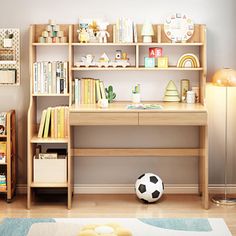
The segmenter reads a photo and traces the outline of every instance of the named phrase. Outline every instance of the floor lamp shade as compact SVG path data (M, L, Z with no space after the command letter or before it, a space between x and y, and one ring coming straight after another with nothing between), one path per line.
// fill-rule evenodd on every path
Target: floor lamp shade
M228 68L224 68L224 69L217 70L213 76L212 83L217 86L230 87L236 86L236 71L232 69Z
M212 199L213 202L219 205L236 205L236 198L230 198L228 197L227 186L227 175L228 169L227 171L228 161L228 134L227 136L228 130L228 87L235 87L236 85L236 71L232 69L228 68L224 68L217 71L216 72L213 76L212 81L213 85L225 87L226 92L225 107L225 134L224 161L224 196L213 196Z

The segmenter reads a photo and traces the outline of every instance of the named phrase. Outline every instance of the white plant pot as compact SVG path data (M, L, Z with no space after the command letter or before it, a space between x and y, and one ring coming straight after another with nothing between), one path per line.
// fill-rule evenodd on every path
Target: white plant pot
M6 48L11 48L12 46L12 39L4 39L3 43L3 47Z
M132 96L132 102L135 103L140 103L141 99L140 97L140 93L133 93Z

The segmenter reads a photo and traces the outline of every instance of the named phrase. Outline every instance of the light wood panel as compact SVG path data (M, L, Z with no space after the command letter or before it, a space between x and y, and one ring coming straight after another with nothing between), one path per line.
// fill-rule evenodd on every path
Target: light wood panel
M222 218L224 219L233 236L236 236L236 214L235 207L226 207L218 206L210 202L210 206L209 210L198 208L202 200L196 195L174 194L164 194L158 203L151 204L144 204L137 199L135 195L129 194L109 194L105 195L91 194L86 194L74 195L73 207L70 211L65 208L66 195L57 195L57 200L55 203L55 194L49 195L42 194L36 199L36 203L32 206L32 210L25 210L26 202L26 195L17 194L17 196L11 204L6 204L4 197L0 195L0 218L31 218L46 218L50 217L55 218L68 218L93 217L122 218L126 217L143 218Z
M138 113L127 113L123 112L119 113L120 112L114 113L105 113L99 112L101 113L70 113L70 115L69 119L70 125L74 126L78 125L80 126L85 125L83 126L90 125L94 125L92 126L99 125L138 125Z
M199 152L200 153L199 149L193 148L183 148L179 149L173 148L161 148L129 148L121 148L117 149L113 148L75 148L73 149L72 150L72 155L76 157L148 157L146 156L153 157L194 157L199 156Z
M188 126L192 125L194 126L207 124L207 113L187 113L189 112L175 113L171 112L167 113L162 113L158 112L160 113L139 113L139 125L177 125Z
M31 185L32 188L53 188L68 187L68 184L66 183L40 183L32 182Z
M44 143L68 143L68 138L49 138L51 137L45 138L38 138L37 135L34 135L31 139L31 143L35 143L35 144L39 143L43 144Z

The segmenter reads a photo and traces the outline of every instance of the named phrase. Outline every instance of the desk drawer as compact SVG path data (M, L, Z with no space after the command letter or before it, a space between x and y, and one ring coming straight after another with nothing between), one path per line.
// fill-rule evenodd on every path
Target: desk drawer
M139 125L196 125L198 126L207 124L207 113L205 112L193 113L195 112L189 113L191 112L162 112L158 113L139 113Z
M69 119L70 121L70 125L85 125L83 126L90 125L138 125L138 113L121 113L123 112L114 113L106 112L108 113L102 112L101 113L91 112L92 113L84 112L77 113L72 112Z

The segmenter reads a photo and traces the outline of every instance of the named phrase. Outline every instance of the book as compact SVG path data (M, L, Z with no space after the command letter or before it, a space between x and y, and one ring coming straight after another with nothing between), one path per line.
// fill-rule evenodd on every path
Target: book
M47 138L49 133L50 118L51 112L51 107L48 107L46 113L45 124L43 136L45 138Z
M50 126L51 133L51 138L55 138L55 108L52 108L51 111L51 123L50 121L51 127Z
M132 111L132 109L145 110L160 110L164 108L160 105L158 104L143 104L139 103L141 104L131 104L127 105L127 109L131 109Z
M42 112L40 124L38 134L38 138L42 138L43 137L43 133L45 124L45 120L47 112L47 109L44 109Z
M5 142L0 142L0 163L6 163L6 159L7 149L7 143Z
M6 133L6 123L7 113L5 112L1 112L0 115L0 135L6 135L7 131Z
M104 99L106 98L105 89L103 81L101 81L99 82L100 86L101 98Z
M100 81L98 80L99 79L95 80L96 95L96 102L97 102L101 99L100 84L99 85Z
M39 153L39 159L57 159L58 156L57 153Z

